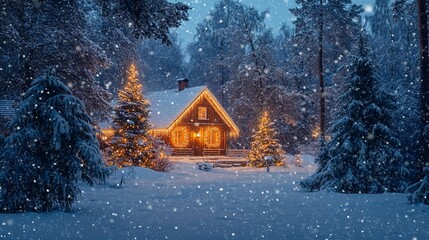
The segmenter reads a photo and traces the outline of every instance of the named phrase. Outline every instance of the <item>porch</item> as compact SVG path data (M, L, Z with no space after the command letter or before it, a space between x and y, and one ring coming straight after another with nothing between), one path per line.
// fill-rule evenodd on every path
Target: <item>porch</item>
M248 154L249 154L249 150L245 149L213 149L205 148L207 149L202 149L202 157L206 157L210 156L214 157L219 156L223 156L241 158L247 158ZM186 157L196 156L195 154L196 150L193 148L171 148L171 155L174 156L188 156Z

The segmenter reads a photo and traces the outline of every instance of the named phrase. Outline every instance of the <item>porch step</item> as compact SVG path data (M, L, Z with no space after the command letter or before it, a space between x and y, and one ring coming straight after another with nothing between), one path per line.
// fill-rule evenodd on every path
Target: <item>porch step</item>
M174 156L192 156L193 154L193 149L191 148L171 148L171 155Z

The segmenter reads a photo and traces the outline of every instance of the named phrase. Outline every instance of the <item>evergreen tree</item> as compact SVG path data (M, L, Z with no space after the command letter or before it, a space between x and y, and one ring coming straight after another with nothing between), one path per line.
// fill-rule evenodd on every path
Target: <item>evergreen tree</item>
M221 0L216 4L208 17L198 24L196 31L195 41L188 46L188 50L190 57L189 61L190 63L189 77L198 81L198 84L205 84L210 88L215 90L214 94L220 99L221 103L225 104L227 95L223 92L227 87L224 85L229 81L233 80L237 74L237 70L242 62L245 52L244 46L248 46L246 36L250 36L257 26L263 22L264 15L260 14L252 7L248 7L236 0Z
M393 97L379 88L377 80L377 75L372 64L367 56L367 51L364 43L361 43L359 56L349 68L349 73L345 81L345 93L339 97L338 105L339 111L338 116L331 129L332 137L321 150L317 160L319 166L316 172L300 184L304 189L312 191L326 189L346 193L377 193L387 191L402 191L408 183L402 181L407 173L402 163L403 158L399 150L400 143L391 129L392 123L390 113L395 103Z
M57 207L66 210L71 210L72 204L76 200L79 189L76 184L79 179L92 184L96 181L105 179L108 174L108 170L105 165L99 150L99 145L89 116L85 111L84 105L78 98L74 97L68 87L49 72L35 79L25 94L25 98L17 108L17 114L12 123L13 133L5 139L4 150L1 156L0 182L1 186L0 197L0 212L49 211Z
M402 145L402 154L407 161L411 171L414 172L410 176L410 182L412 182L420 180L417 173L422 169L418 165L419 120L419 92L420 88L419 75L419 68L416 68L419 50L418 45L418 28L416 4L409 1L400 3L396 2L393 7L388 0L376 0L374 7L374 16L368 17L371 30L371 39L370 43L373 50L371 56L378 69L380 76L380 86L386 91L395 93L397 107L391 114L396 120L393 127Z
M56 74L72 91L75 96L84 101L87 112L91 114L94 120L102 119L111 111L108 101L111 95L96 81L96 76L101 70L109 65L109 60L100 47L88 38L89 30L77 0L47 0L45 1L10 1L1 8L0 47L0 69L5 69L9 66L8 72L0 71L0 80L5 87L7 98L12 99L19 99L21 94L29 87L34 79L50 66L57 66Z
M406 191L411 193L408 198L409 202L414 203L423 202L421 203L429 204L429 159L428 161L429 153L429 39L428 14L427 10L429 9L428 2L421 0L417 0L418 9L419 29L420 60L420 81L421 86L420 91L420 117L419 158L419 162L418 167L425 169L421 172L417 172L423 177L421 181L414 184Z
M145 39L139 47L140 57L141 60L139 69L143 69L144 75L144 85L148 86L147 91L156 91L175 88L177 84L176 80L179 78L184 76L184 71L183 67L184 57L180 46L179 39L177 34L169 34L172 44L169 46L164 45L160 40Z
M154 157L154 142L152 138L148 133L149 127L148 119L149 113L148 109L149 105L148 100L144 99L142 93L142 85L138 78L138 73L135 66L132 64L129 71L129 75L124 88L119 91L118 98L118 102L115 108L115 115L113 119L113 126L114 134L111 140L110 145L112 152L112 156L111 164L114 164L120 167L127 166L150 166L151 161Z
M106 16L118 19L122 25L122 29L127 28L131 28L134 36L140 39L145 38L160 39L165 44L170 45L171 43L169 36L169 29L173 27L178 28L182 21L188 20L188 12L191 8L189 5L179 2L172 3L166 0L147 0L143 1L129 0L95 0L101 7L103 12L107 12Z
M360 28L358 19L362 9L350 0L297 0L298 7L290 9L291 13L296 16L296 20L293 22L295 26L295 33L292 40L294 45L292 60L296 74L300 76L303 87L310 88L312 87L305 84L315 84L317 75L319 84L318 91L320 102L320 136L322 141L324 141L326 117L325 107L326 97L325 87L332 79L338 68L347 62L347 56L357 39L355 38Z
M251 149L248 158L250 161L250 165L257 167L261 167L265 166L264 156L270 156L274 158L274 164L281 165L285 154L283 150L276 137L276 133L273 127L273 124L270 119L267 111L263 111L258 127L258 131L253 134L253 140L251 144Z
M166 0L150 0L146 1L124 0L93 0L89 1L75 0L12 1L8 0L0 0L0 80L2 87L0 94L10 99L19 99L21 95L30 85L33 79L49 66L57 66L56 75L72 90L73 94L84 101L86 108L95 121L104 120L111 110L108 102L111 96L104 87L112 87L115 91L118 84L109 81L113 79L124 79L116 77L126 71L121 60L137 56L137 39L148 38L160 39L165 44L171 43L168 37L170 27L179 27L181 22L188 19L189 6L179 2L171 3ZM108 67L112 67L108 71L102 72Z

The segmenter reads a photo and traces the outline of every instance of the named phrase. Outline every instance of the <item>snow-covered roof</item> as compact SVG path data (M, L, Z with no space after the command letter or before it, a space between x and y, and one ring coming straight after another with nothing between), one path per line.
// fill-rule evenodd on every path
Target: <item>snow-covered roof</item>
M148 93L145 97L149 100L150 104L150 116L149 121L154 129L166 129L182 114L185 109L189 107L192 103L207 87L203 86L197 86L199 87L186 88L181 91L176 90L178 89L165 90Z
M12 100L0 100L0 116L3 116L10 117L15 115L14 101Z

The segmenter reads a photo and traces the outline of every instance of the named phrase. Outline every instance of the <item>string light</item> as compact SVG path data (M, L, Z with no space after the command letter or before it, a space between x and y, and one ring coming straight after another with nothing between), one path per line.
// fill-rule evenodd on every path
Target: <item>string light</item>
M219 148L221 144L221 135L220 131L218 127L209 127L205 129L204 134L204 142L206 147L209 148Z
M138 77L138 73L134 64L132 64L128 72L128 77L124 87L118 92L118 105L115 109L116 114L113 120L113 132L114 132L110 146L112 153L110 163L120 167L132 165L135 166L147 166L151 163L149 160L153 158L154 154L152 150L154 146L152 138L148 134L148 101L142 97L142 85Z
M215 109L218 114L219 114L221 118L228 126L231 130L230 135L232 137L238 137L239 133L239 129L222 106L220 104L217 100L215 96L207 89L203 89L205 90L200 94L200 96L193 101L183 112L180 116L173 121L168 129L170 131L175 126L181 122L182 122L183 118L187 116L189 112L193 109L192 106L197 102L201 101L201 98L205 98Z
M312 130L312 136L315 140L316 139L319 137L320 133L320 127L318 126Z
M184 126L179 126L174 129L171 134L171 142L173 146L174 147L179 148L183 148L188 147L190 140L190 136L189 132L190 132L188 128Z
M261 167L265 166L264 156L269 156L273 157L276 165L282 165L282 160L284 157L283 155L285 154L281 146L276 138L276 133L272 125L274 124L270 120L268 112L264 111L262 114L258 127L258 131L252 136L251 150L248 157L252 166Z

